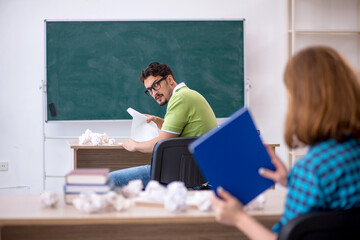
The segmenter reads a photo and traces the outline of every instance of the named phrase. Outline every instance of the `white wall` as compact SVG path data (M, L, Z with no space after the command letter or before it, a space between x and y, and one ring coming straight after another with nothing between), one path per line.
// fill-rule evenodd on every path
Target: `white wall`
M18 0L0 0L0 111L1 115L0 134L0 162L8 161L9 171L0 171L0 193L40 193L43 189L43 128L42 94L39 88L44 77L44 19L143 19L238 18L246 18L246 74L251 83L250 108L263 138L266 142L280 143L281 147L276 152L286 161L287 150L283 141L283 127L286 104L285 92L282 80L282 75L287 56L286 31L286 0L271 1L267 0L186 0L178 1L152 0ZM118 122L82 123L52 123L46 124L47 135L79 136L88 128L96 132L105 132L110 136L129 136L129 121ZM65 140L46 140L46 175L62 176L72 168L73 154ZM63 177L47 177L45 187L48 191L62 192Z

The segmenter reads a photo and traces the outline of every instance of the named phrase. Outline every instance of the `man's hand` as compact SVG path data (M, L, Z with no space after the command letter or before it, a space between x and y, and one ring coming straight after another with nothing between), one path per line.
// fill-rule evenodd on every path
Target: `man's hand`
M139 143L133 140L134 139L130 139L128 140L122 144L123 148L127 150L127 151L134 152L136 151L136 145Z
M147 123L150 123L152 121L156 124L159 129L161 129L164 121L165 120L161 118L156 116L145 114L144 114L147 118Z
M163 139L174 138L179 136L176 134L170 133L163 131L161 131L159 136L151 140L143 142L137 142L132 139L127 140L127 141L122 144L123 148L131 152L133 152L137 151L145 153L152 153L154 147L157 142Z

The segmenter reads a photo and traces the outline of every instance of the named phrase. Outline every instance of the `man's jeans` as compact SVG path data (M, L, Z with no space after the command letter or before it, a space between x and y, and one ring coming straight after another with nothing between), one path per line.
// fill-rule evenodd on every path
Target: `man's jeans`
M110 178L115 184L115 186L120 187L127 185L131 180L134 180L138 179L142 180L142 182L144 187L144 189L150 180L150 170L151 166L149 165L144 165L142 166L135 167L124 169L114 171L109 174Z

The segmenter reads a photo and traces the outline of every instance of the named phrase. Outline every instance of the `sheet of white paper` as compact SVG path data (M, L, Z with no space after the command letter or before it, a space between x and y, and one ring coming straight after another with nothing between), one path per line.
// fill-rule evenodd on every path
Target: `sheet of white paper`
M146 122L147 118L146 116L142 114L131 108L128 108L127 111L133 118L132 122L131 131L131 138L137 142L141 142L148 141L158 136L159 136L160 132L156 124L152 121L149 123Z

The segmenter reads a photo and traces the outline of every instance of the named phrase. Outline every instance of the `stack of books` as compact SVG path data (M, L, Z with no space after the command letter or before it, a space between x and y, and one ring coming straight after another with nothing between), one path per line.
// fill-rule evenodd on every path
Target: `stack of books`
M68 204L72 204L72 200L77 197L82 193L91 192L99 194L105 194L114 189L114 184L109 178L109 168L78 168L68 173L65 177L64 191L65 201Z

